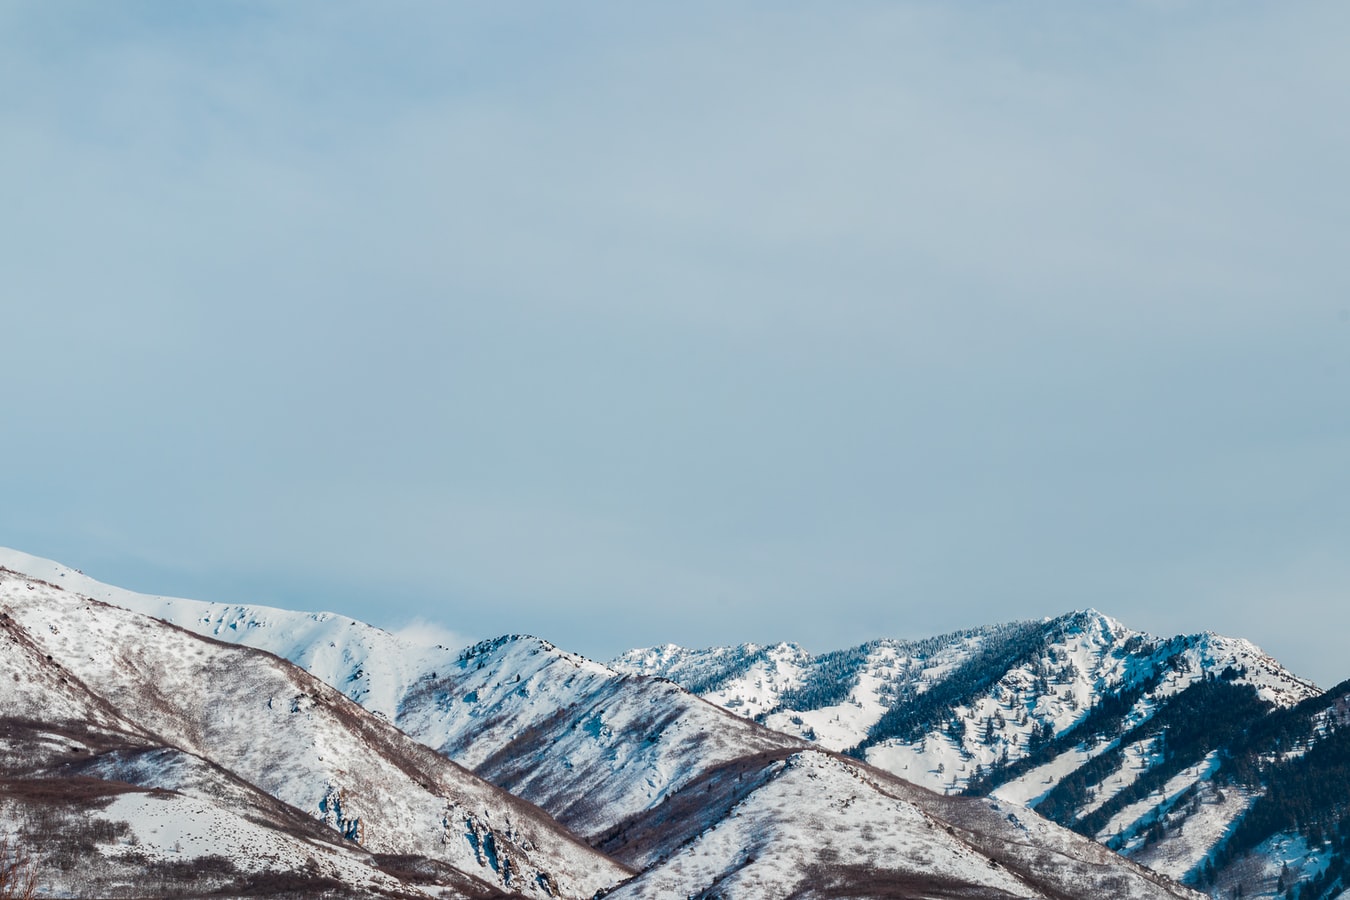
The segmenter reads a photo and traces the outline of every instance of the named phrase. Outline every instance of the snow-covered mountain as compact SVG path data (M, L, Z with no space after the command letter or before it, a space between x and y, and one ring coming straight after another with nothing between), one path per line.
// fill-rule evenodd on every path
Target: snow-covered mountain
M969 898L1152 897L1192 898L1198 895L1143 867L1130 864L1096 844L1021 810L1017 814L983 801L960 798L946 799L845 757L816 750L761 754L709 773L685 791L698 797L710 814L704 822L661 807L629 823L624 840L649 860L640 875L611 894L613 898L724 897L770 898L801 897L955 897ZM688 801L677 794L669 806L686 806Z
M1320 693L1316 686L1292 674L1249 642L1206 634L1163 640L1131 630L1091 609L1042 622L1023 622L975 629L918 641L882 640L814 657L792 643L689 650L674 646L628 651L610 664L618 671L670 678L713 703L786 733L796 734L833 750L856 753L874 764L943 792L963 790L977 774L999 764L1005 756L1019 760L1046 730L1059 734L1077 724L1100 697L1144 689L1131 712L1137 715L1206 678L1231 670L1233 684L1251 684L1261 699L1286 707Z
M50 583L33 589L104 600L175 624L203 636L284 656L376 714L356 717L378 736L397 729L544 811L604 855L594 883L613 884L633 869L641 875L617 889L617 896L699 895L736 897L815 896L909 896L918 889L972 896L1186 896L1186 891L1017 805L1016 785L1033 783L1018 769L1068 741L1117 677L1154 701L1118 721L1140 725L1202 678L1183 683L1183 675L1227 661L1223 682L1289 704L1288 692L1318 693L1244 645L1227 655L1221 638L1186 646L1135 640L1119 625L1095 614L967 632L925 642L879 642L816 658L793 646L635 651L611 668L526 636L504 636L460 651L415 643L342 616L146 596L106 586L55 563L0 549L0 564ZM360 848L337 836L337 851L398 881L462 879L455 890L521 889L515 861L511 884L500 881L500 849L521 834L511 826L476 844L480 866L434 854L424 845L392 852L369 841L370 824L383 810L356 810L350 788L334 798L266 782L266 767L244 770L202 752L189 726L165 739L158 725L110 760L151 758L163 746L214 765L255 793L226 792L197 765L188 768L217 788L189 793L161 773L147 779L140 761L122 775L106 760L80 777L110 778L177 791L197 803L249 796L361 840ZM159 681L160 669L140 665L123 690L72 715L120 731L146 727L139 716L124 722L137 676ZM994 708L980 702L1003 691L997 735L1011 747L1006 760L983 739L981 713L998 725ZM941 791L976 788L999 772L993 799L948 796L913 787L901 777L925 782ZM927 778L885 755L909 752L908 763L940 770L949 758L961 779ZM563 872L580 885L573 859L554 847L564 859L536 866L558 885ZM301 781L317 765L301 730ZM924 722L937 723L933 749L914 739ZM275 755L274 779L293 778L286 755ZM211 690L200 680L172 683L206 698ZM302 691L295 691L290 717L310 713ZM346 707L331 690L317 707ZM43 718L40 690L25 713ZM1294 862L1317 872L1316 851ZM259 694L256 685L232 696L231 704ZM895 712L908 683L907 719ZM971 767L988 751L992 762L977 773ZM316 857L326 872L347 871ZM936 865L950 851L955 869ZM1015 755L1014 741L1037 745ZM111 651L122 637L98 639ZM1003 673L981 686L983 673ZM253 730L281 727L265 720Z
M222 855L235 867L241 841L269 849L282 871L304 873L309 855L277 829L281 805L326 826L328 861L339 874L372 854L428 871L432 880L544 896L589 897L629 876L628 870L582 844L540 810L482 781L394 728L300 669L272 655L208 640L170 625L12 571L0 569L0 682L11 685L0 700L12 760L17 760L30 793L40 776L98 780L93 793L121 790L119 783L151 790L152 796L129 790L112 797L100 815L114 832L137 836L124 858L137 858L161 835L190 828L173 842L179 861ZM227 824L241 818L256 825L251 836ZM355 859L347 839L366 851ZM314 837L295 827L303 844ZM175 791L167 801L155 791Z
M732 711L945 793L984 796L1031 807L1166 874L1200 884L1281 894L1302 875L1306 882L1341 857L1340 851L1319 845L1300 855L1298 826L1268 832L1274 868L1234 864L1242 824L1252 810L1281 803L1264 767L1290 748L1251 742L1252 729L1261 726L1300 734L1301 754L1334 731L1325 724L1330 698L1245 640L1202 634L1163 639L1140 633L1092 609L1049 620L979 628L919 641L882 640L814 657L792 643L690 650L671 645L628 652L610 665L621 671L668 677Z
M166 621L182 628L226 643L241 644L272 653L296 664L370 710L392 721L402 699L419 679L456 660L455 648L409 640L352 618L329 612L301 612L253 604L218 603L139 593L99 582L66 565L0 546L0 565L61 587L66 590Z
M948 832L948 822L971 817L983 801L961 799L944 807L941 820L925 807L947 801L837 755L811 750L806 741L772 731L703 702L666 680L625 676L533 637L510 636L478 644L462 653L456 666L429 679L401 705L399 723L500 786L541 805L596 846L643 874L615 891L611 897L719 896L776 898L832 889L854 897L908 896L915 885L939 885L959 896L1052 896L1070 884L1082 896L1109 879L1121 897L1186 897L1188 891L1140 867L1124 867L1116 856L1031 814L1027 816L1072 845L1052 876L1032 860L1015 861L1008 851L1013 826L1001 816L975 840Z
M545 809L582 836L590 839L657 803L706 768L764 750L806 746L804 742L745 722L664 679L632 678L534 637L515 635L490 640L458 652L442 647L417 645L381 629L331 613L305 613L253 605L224 604L146 595L106 585L61 564L0 548L0 564L84 595L152 616L212 639L257 648L290 660L451 759Z
M760 752L806 747L803 741L748 723L662 679L630 678L533 637L509 636L478 644L463 652L455 664L430 674L402 701L397 722L404 730L498 785L542 807L586 839L593 841L620 823L657 806L709 768Z

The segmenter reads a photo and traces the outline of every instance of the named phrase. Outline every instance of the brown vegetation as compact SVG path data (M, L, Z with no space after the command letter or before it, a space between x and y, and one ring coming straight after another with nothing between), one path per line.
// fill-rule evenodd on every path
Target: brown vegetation
M7 837L0 837L0 900L31 900L36 897L38 880L36 867L31 858L20 846L11 843Z

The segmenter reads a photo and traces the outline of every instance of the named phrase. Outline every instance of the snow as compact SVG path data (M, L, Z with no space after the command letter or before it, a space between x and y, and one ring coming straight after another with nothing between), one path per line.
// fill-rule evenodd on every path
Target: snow
M733 812L666 861L609 895L617 900L693 896L715 885L720 896L770 900L790 896L827 870L868 869L870 879L909 875L921 880L975 885L1011 898L1043 896L953 836L910 803L887 796L866 782L857 769L821 753L803 752L777 764L767 783L733 808Z
M84 593L165 620L214 639L263 649L296 663L429 747L513 790L589 838L662 800L704 768L750 753L798 744L790 738L760 728L726 733L731 715L663 680L627 678L603 665L526 635L507 636L461 651L421 646L346 617L141 595L100 584L68 568L11 551L0 551L0 566L29 570ZM302 749L325 772L342 767L346 748L321 735ZM271 698L281 709L307 712L309 702L301 690ZM316 810L326 782L343 783L325 775L302 801L304 810ZM276 725L261 720L252 726L265 732ZM560 720L558 710L571 708L575 715Z
M865 749L868 762L938 791L955 792L965 789L978 766L983 771L1005 758L1014 762L1028 752L1036 728L1048 724L1058 736L1080 722L1104 693L1138 685L1161 673L1161 683L1124 718L1128 728L1152 716L1160 701L1231 665L1239 683L1251 683L1265 700L1287 707L1319 693L1315 685L1290 673L1248 641L1206 634L1162 640L1130 630L1116 620L1089 608L1046 623L1063 631L1043 647L1039 656L998 672L993 688L951 710L967 724L959 744L938 727L914 742L888 738ZM746 675L701 695L739 714L760 716L767 726L834 750L846 750L863 742L903 688L919 696L979 653L992 631L956 634L934 650L922 643L881 640L857 650L866 654L858 669L857 682L844 702L808 710L773 709L771 691L751 692L750 677L762 684L757 662ZM633 651L619 658L622 666L684 680L731 665L756 646L693 651L667 645L655 651ZM1020 803L1035 803L1063 777L1107 747L1074 748L999 789L999 796ZM1108 782L1109 791L1121 790L1134 779L1125 775ZM799 656L794 662L797 678L811 663ZM988 741L983 724L991 719L999 723ZM1102 790L1096 802L1105 803L1111 793ZM1037 671L1053 673L1040 681Z
M1282 869L1287 865L1287 885L1313 880L1325 871L1331 859L1327 846L1311 846L1302 835L1283 833L1270 837L1224 873L1216 886L1216 895L1231 896L1233 887L1240 883L1244 886L1244 896L1250 900L1282 900L1285 894L1277 889ZM1347 896L1350 891L1341 891L1331 896L1338 900Z
M857 766L804 747L844 750L863 742L899 694L924 694L979 654L996 630L977 630L929 642L875 641L845 660L857 677L844 701L805 710L781 709L784 693L806 683L814 659L794 643L691 651L672 645L627 653L610 668L529 636L511 635L464 650L421 639L433 626L398 636L342 616L149 596L102 585L61 565L0 548L0 565L51 583L0 575L0 603L13 617L1 633L0 671L20 678L4 702L10 713L93 724L162 741L213 762L374 850L423 853L518 890L482 842L488 828L524 868L535 858L575 897L612 885L627 873L457 770L435 766L331 691L274 660L203 642L154 622L150 615L215 640L265 650L291 661L430 747L540 806L588 840L655 809L713 768L758 753L793 752L790 762L669 860L622 888L615 896L660 896L708 889L765 897L800 883L822 858L911 872L890 856L946 859L912 831L929 814L867 786ZM1038 725L1063 735L1106 693L1161 678L1123 719L1127 727L1148 719L1165 699L1227 666L1274 704L1289 705L1318 692L1248 642L1206 634L1159 641L1090 610L1045 623L1046 642L950 709L966 728L958 739L939 726L916 741L883 740L866 748L868 763L944 793L961 791L979 769L1026 754ZM1205 794L1199 809L1167 841L1146 846L1140 836L1149 820L1213 770L1214 756L1170 780L1161 793L1118 813L1099 836L1125 835L1127 851L1178 877L1196 863L1251 800L1235 791ZM177 853L206 855L240 807L165 772L156 777L185 791L174 801L129 795L116 801L142 842ZM1112 746L1106 742L1071 749L994 792L998 802L1034 805L1065 776ZM1105 779L1081 814L1097 809L1157 761L1148 740L1123 748L1124 765ZM155 803L188 803L192 832L153 830ZM973 880L967 864L985 866L972 883L1007 889L987 860L965 847L968 856L947 874ZM704 683L703 701L667 681L624 674L656 674ZM110 611L83 596L115 604L140 615ZM240 840L290 840L263 832ZM785 734L753 725L755 717Z
M1018 778L1002 785L993 791L991 796L1001 800L1029 807L1033 806L1047 795L1059 781L1089 760L1107 749L1109 744L1100 744L1090 750L1075 748L1058 755L1050 761L1034 768Z
M1245 813L1256 800L1255 793L1233 786L1220 789L1201 783L1197 810L1186 815L1179 825L1171 823L1165 840L1140 848L1137 836L1132 842L1137 848L1132 857L1156 870L1180 879L1205 860L1239 818ZM1163 791L1174 802L1179 784L1170 783Z
M719 688L703 694L706 700L746 718L753 719L778 707L783 690L800 685L803 671L802 665L804 653L800 648L789 644L781 644L763 651L744 674L727 682ZM747 645L746 650L755 651L754 645Z
M593 837L629 817L654 806L706 768L755 752L799 745L795 740L751 725L663 680L622 677L603 665L563 651L537 638L514 636L473 647L454 667L425 682L405 699L397 723L420 740L544 808L585 837Z
M843 703L799 712L777 712L765 718L765 725L785 732L811 738L821 746L839 752L857 745L889 707L882 699L900 661L896 647L884 643L868 654L857 676L857 683ZM906 659L907 664L918 660Z
M697 685L700 696L745 718L753 719L778 707L783 691L800 686L804 667L810 656L798 645L789 642L768 646L750 644L699 651L685 649L673 644L628 651L609 663L611 669L619 673L666 677L685 685Z
M412 627L401 637L349 617L327 612L299 612L257 605L218 603L137 593L102 583L64 565L6 548L0 548L0 565L82 595L150 616L223 642L241 644L273 653L298 665L371 710L392 720L402 697L423 674L454 662L459 647L426 642L428 635L451 636L448 631L423 625Z
M855 681L845 701L803 710L772 707L773 695L754 660L745 673L700 693L705 698L828 749L843 750L864 745L866 762L939 792L952 795L968 788L971 778L1004 760L1015 762L1030 752L1040 728L1060 737L1078 725L1105 696L1142 688L1144 694L1111 725L1120 735L1150 719L1168 700L1209 677L1253 686L1262 699L1285 708L1321 693L1316 685L1291 673L1249 641L1207 633L1163 639L1131 630L1115 619L1089 609L1044 622L1040 647L1003 669L986 673L989 688L965 692L916 740L873 740L871 732L897 697L923 695L966 663L976 660L999 631L986 628L922 642L879 640L832 657L858 661ZM1097 837L1107 840L1121 833L1125 852L1180 878L1194 869L1253 799L1234 789L1219 794L1208 785L1219 760L1213 755L1169 779L1160 791L1117 812ZM1089 737L992 791L999 801L1033 807L1069 775L1117 744ZM754 645L694 651L668 645L655 652L636 651L620 658L621 665L681 680L743 666ZM1078 817L1096 811L1160 762L1152 739L1122 748L1120 766L1095 785ZM1201 800L1171 813L1165 839L1151 845L1144 838L1156 815L1168 813L1187 790L1199 786ZM805 680L817 658L796 658L794 675ZM964 734L947 728L952 718L964 724Z
M70 590L0 572L0 610L7 639L23 652L3 653L3 665L14 669L23 688L3 699L7 715L32 713L34 699L51 698L44 720L86 726L93 722L212 761L252 785L379 852L423 855L506 886L507 871L485 867L471 831L493 832L499 855L510 855L518 878L547 874L570 896L589 896L627 876L623 869L581 844L544 815L507 797L368 714L330 688L276 657L209 641L146 616L90 600Z
M393 891L407 886L374 868L368 855L355 848L347 849L321 844L258 825L206 801L168 793L135 792L116 797L98 817L128 823L132 838L100 849L105 855L116 856L132 853L158 861L191 861L213 856L226 858L241 872L302 871L309 865L317 872L355 886Z
M1219 756L1217 751L1208 755L1200 765L1189 768L1171 778L1151 796L1124 807L1111 818L1098 834L1098 839L1105 840L1113 835L1136 832L1156 815L1164 815L1178 800L1182 793L1217 770L1219 763ZM1139 743L1128 748L1133 752L1126 759L1125 768L1136 773L1151 768L1158 760ZM1142 844L1142 836L1137 834L1130 845Z

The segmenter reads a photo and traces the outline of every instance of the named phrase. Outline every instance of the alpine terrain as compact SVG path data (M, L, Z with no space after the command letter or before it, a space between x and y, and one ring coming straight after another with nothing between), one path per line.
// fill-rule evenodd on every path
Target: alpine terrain
M1161 638L1139 633L1092 609L1045 620L984 627L918 641L883 640L816 656L791 643L690 650L671 645L628 652L611 664L620 671L668 677L723 708L949 795L979 796L1030 808L1149 867L1219 896L1323 898L1339 896L1350 837L1350 729L1346 729L1348 682L1326 692L1289 672L1248 641L1206 634Z
M140 595L102 584L56 563L0 549L1 676L17 687L0 698L0 803L15 839L35 853L47 892L69 896L260 896L869 897L1192 897L1182 878L1215 894L1242 886L1247 895L1337 890L1341 809L1318 792L1315 815L1285 822L1280 799L1333 769L1343 703L1285 672L1248 644L1211 637L1158 642L1092 612L911 643L884 641L817 658L795 647L633 651L608 667L525 635L504 636L463 649L421 645L343 616ZM1115 830L1084 824L1103 808ZM1159 825L1134 823L1145 803Z

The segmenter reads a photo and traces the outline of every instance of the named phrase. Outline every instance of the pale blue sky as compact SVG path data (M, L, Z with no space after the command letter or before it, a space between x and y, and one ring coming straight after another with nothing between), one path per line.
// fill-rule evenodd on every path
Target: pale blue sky
M1323 684L1350 677L1342 644L1350 630L1350 56L1350 6L1340 2L555 4L325 3L0 3L0 270L5 274L0 371L6 390L0 541L137 590L342 611L392 628L418 616L472 637L524 630L601 659L631 645L796 640L814 650L1094 606L1136 627L1166 633L1208 629L1248 637Z

